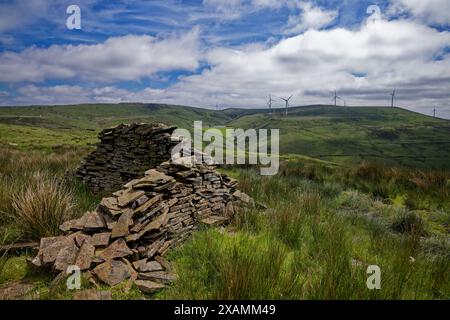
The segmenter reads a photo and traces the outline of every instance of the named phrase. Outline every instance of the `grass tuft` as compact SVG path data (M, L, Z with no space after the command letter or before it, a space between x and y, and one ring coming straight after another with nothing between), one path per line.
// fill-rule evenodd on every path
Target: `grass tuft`
M36 173L33 177L32 183L25 189L13 197L12 205L14 209L14 216L12 217L15 223L20 226L25 238L32 240L37 240L43 237L54 236L60 234L59 226L73 215L74 203L74 199L73 192L66 187L59 179L39 173Z

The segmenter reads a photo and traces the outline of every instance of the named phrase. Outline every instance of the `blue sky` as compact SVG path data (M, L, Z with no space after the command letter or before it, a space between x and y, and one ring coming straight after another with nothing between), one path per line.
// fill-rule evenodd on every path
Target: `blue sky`
M440 116L450 118L450 31L450 0L385 0L381 1L349 0L338 1L268 0L175 0L119 1L73 0L67 1L23 0L0 0L0 105L61 104L107 102L157 102L183 104L211 108L218 104L222 107L265 108L269 94L276 96L294 95L293 104L331 103L331 92L337 90L349 105L388 105L390 91L397 87L397 105L430 115L435 105ZM81 8L81 30L68 30L66 26L66 8L73 3ZM372 4L379 7L380 16L370 20L367 10Z

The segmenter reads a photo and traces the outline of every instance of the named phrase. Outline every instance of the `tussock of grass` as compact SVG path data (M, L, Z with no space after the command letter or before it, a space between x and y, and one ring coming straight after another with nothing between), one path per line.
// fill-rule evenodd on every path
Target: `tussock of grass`
M402 210L394 219L391 226L394 231L401 233L406 233L417 236L425 236L428 234L426 230L425 224L422 218L415 213L406 210Z
M43 237L55 236L61 233L59 226L73 215L74 202L74 198L73 194L61 181L54 177L48 177L41 173L36 173L33 177L32 183L25 189L13 197L12 205L14 210L13 221L20 226L24 236L28 239L38 240Z
M54 235L59 233L58 227L59 223L72 215L79 216L84 212L93 208L99 199L91 195L88 189L79 180L69 177L63 178L67 171L72 170L80 163L83 153L77 150L69 149L59 153L46 154L33 151L26 152L12 148L0 145L0 236L8 235L7 243L21 240L38 239L42 236Z
M201 299L279 299L284 297L289 287L285 287L283 277L285 277L284 265L287 258L287 250L282 244L266 237L254 237L243 234L235 236L222 235L214 230L208 230L195 235L191 241L179 251L172 254L173 258L178 258L177 272L179 276L177 283L170 289L161 295L165 298Z

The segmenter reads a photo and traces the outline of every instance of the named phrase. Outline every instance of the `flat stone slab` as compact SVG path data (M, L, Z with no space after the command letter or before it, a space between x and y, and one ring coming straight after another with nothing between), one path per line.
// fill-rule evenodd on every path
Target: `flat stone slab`
M135 209L134 212L135 214L140 213L146 213L150 208L161 200L163 196L161 195L163 194L159 194L150 199Z
M90 242L86 241L85 241L81 247L76 258L75 263L80 269L81 270L86 270L90 269L91 264L94 257L95 252L95 248Z
M133 265L137 271L141 272L145 272L162 271L163 269L162 265L159 262L155 261L147 261L147 259L143 259L132 263L134 264Z
M68 246L63 248L59 251L54 264L54 269L58 271L66 271L68 266L74 264L79 248L74 244L76 243L72 243L72 244Z
M224 217L218 216L211 216L207 218L201 220L202 223L211 226L217 226L222 224L230 220Z
M104 247L108 246L111 235L111 233L109 232L106 232L102 233L97 233L93 235L91 240L90 241L93 246L98 247Z
M121 261L117 260L109 260L99 265L92 271L98 278L102 282L111 286L114 286L129 278L132 275L127 264Z
M87 212L85 219L84 229L99 229L106 228L107 226L102 214L97 211Z
M111 238L118 238L127 236L129 233L129 227L132 222L133 210L129 209L126 209L119 218L117 222L114 226L111 233Z
M46 264L53 263L56 259L60 250L66 247L71 246L74 242L73 240L68 238L62 237L50 237L52 238L41 239L41 250L38 254L41 258L42 263Z
M156 271L152 272L142 272L138 274L138 279L143 280L149 280L166 284L175 281L177 278L175 274L167 272L161 271Z
M67 232L77 230L81 230L82 228L80 224L80 220L78 219L72 219L74 220L69 220L60 225L59 229L64 232Z
M98 291L94 289L88 289L86 290L76 291L74 294L74 300L112 300L112 298L111 291Z
M144 194L145 196L145 192L140 190L134 190L130 189L127 191L119 197L118 198L118 206L122 208L135 201L142 197Z
M120 238L117 240L99 254L98 257L103 259L106 260L111 260L117 258L125 257L130 255L133 254L133 253L126 243L122 238Z
M118 202L116 197L110 197L106 198L103 198L100 203L100 206L113 216L120 214L122 211L118 206Z
M159 290L164 289L166 286L160 283L155 282L148 280L135 280L134 283L138 289L145 293L154 293Z
M3 300L9 300L24 299L28 300L34 298L30 295L29 295L34 288L35 287L31 284L23 282L13 282L0 286L0 299Z

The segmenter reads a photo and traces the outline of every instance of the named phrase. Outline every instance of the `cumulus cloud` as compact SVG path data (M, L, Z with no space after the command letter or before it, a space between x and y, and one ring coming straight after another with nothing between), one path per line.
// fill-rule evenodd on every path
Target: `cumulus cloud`
M450 33L427 26L418 20L408 19L381 20L349 30L344 28L321 29L335 18L333 12L320 9L306 2L294 2L295 6L303 3L303 14L322 17L315 19L303 18L291 23L291 27L303 31L299 34L266 44L256 43L233 47L215 47L199 50L199 33L195 30L182 36L169 38L164 40L146 36L129 36L110 39L97 45L67 46L54 46L47 49L31 48L18 53L8 52L0 54L0 80L11 83L25 81L41 81L45 79L77 79L90 80L86 86L27 86L18 92L18 96L3 97L0 104L9 104L105 102L157 102L212 107L218 104L224 107L264 107L269 93L274 96L288 96L294 93L293 105L303 105L316 103L331 104L331 91L337 90L346 100L348 105L389 105L389 93L397 87L399 106L411 106L426 113L435 105L450 117L450 55L447 49L450 45ZM160 89L148 88L136 91L123 89L113 81L128 80L137 80L159 72L177 70L196 70L200 60L208 66L195 74L181 77L171 86ZM272 0L253 0L251 5L269 8L278 8ZM221 0L209 3L220 7ZM246 3L235 1L236 8Z
M290 34L298 34L303 32L309 29L320 29L327 26L337 18L338 14L338 10L324 10L319 7L315 6L309 2L300 2L297 6L301 9L301 13L298 15L293 15L289 16L289 18L285 33Z
M142 78L151 76L159 72L177 70L183 70L194 71L198 66L200 55L198 37L198 30L194 29L190 32L181 36L161 39L146 35L138 36L132 35L110 38L102 43L91 45L54 45L48 48L30 47L19 53L13 52L6 52L0 53L0 81L9 83L24 81L38 82L50 79L66 79L77 78L92 81L109 82L119 80L138 80Z
M0 17L0 32L9 31L21 26L28 25L37 19L45 16L46 13L48 13L48 9L50 5L48 1L44 0L15 0L17 1L3 3L1 4Z
M19 95L17 97L13 97L10 102L14 104L20 105L43 104L76 104L91 101L91 98L89 94L86 90L79 86L60 85L48 87L40 87L33 85L26 85L17 90ZM6 101L1 103L6 104Z
M444 55L438 60L433 59L450 43L450 34L408 21L379 21L352 31L340 28L331 30L311 30L301 35L285 39L270 47L251 46L241 49L217 48L208 52L206 58L212 67L197 75L184 77L181 82L168 89L167 92L177 92L179 97L189 98L193 103L214 105L216 100L235 106L250 107L263 106L267 94L287 95L295 93L295 103L330 102L325 99L306 95L307 91L316 90L326 94L335 89L380 90L387 91L394 87L410 86L415 83L424 82L416 88L426 90L428 84L439 88L443 92L448 92L449 86L447 79L450 75L450 56ZM375 93L372 98L378 99ZM371 98L368 93L365 98Z
M440 107L449 107L450 77L450 56L442 50L450 44L450 34L409 21L379 21L361 27L359 30L348 30L340 28L331 30L311 30L301 35L285 39L274 45L266 47L252 46L238 49L224 48L217 48L207 52L206 59L211 66L200 74L183 77L180 82L168 88L139 97L150 99L142 101L159 101L209 107L213 107L217 102L224 107L264 107L269 93L275 96L288 96L294 93L293 104L302 105L316 103L331 104L331 91L338 90L347 101L347 105L389 105L389 94L395 86L398 91L398 104L405 106L413 106L423 109L435 104Z
M428 23L443 25L450 25L450 1L446 0L392 0L391 12L398 13L407 11L411 13L416 18L422 19Z

